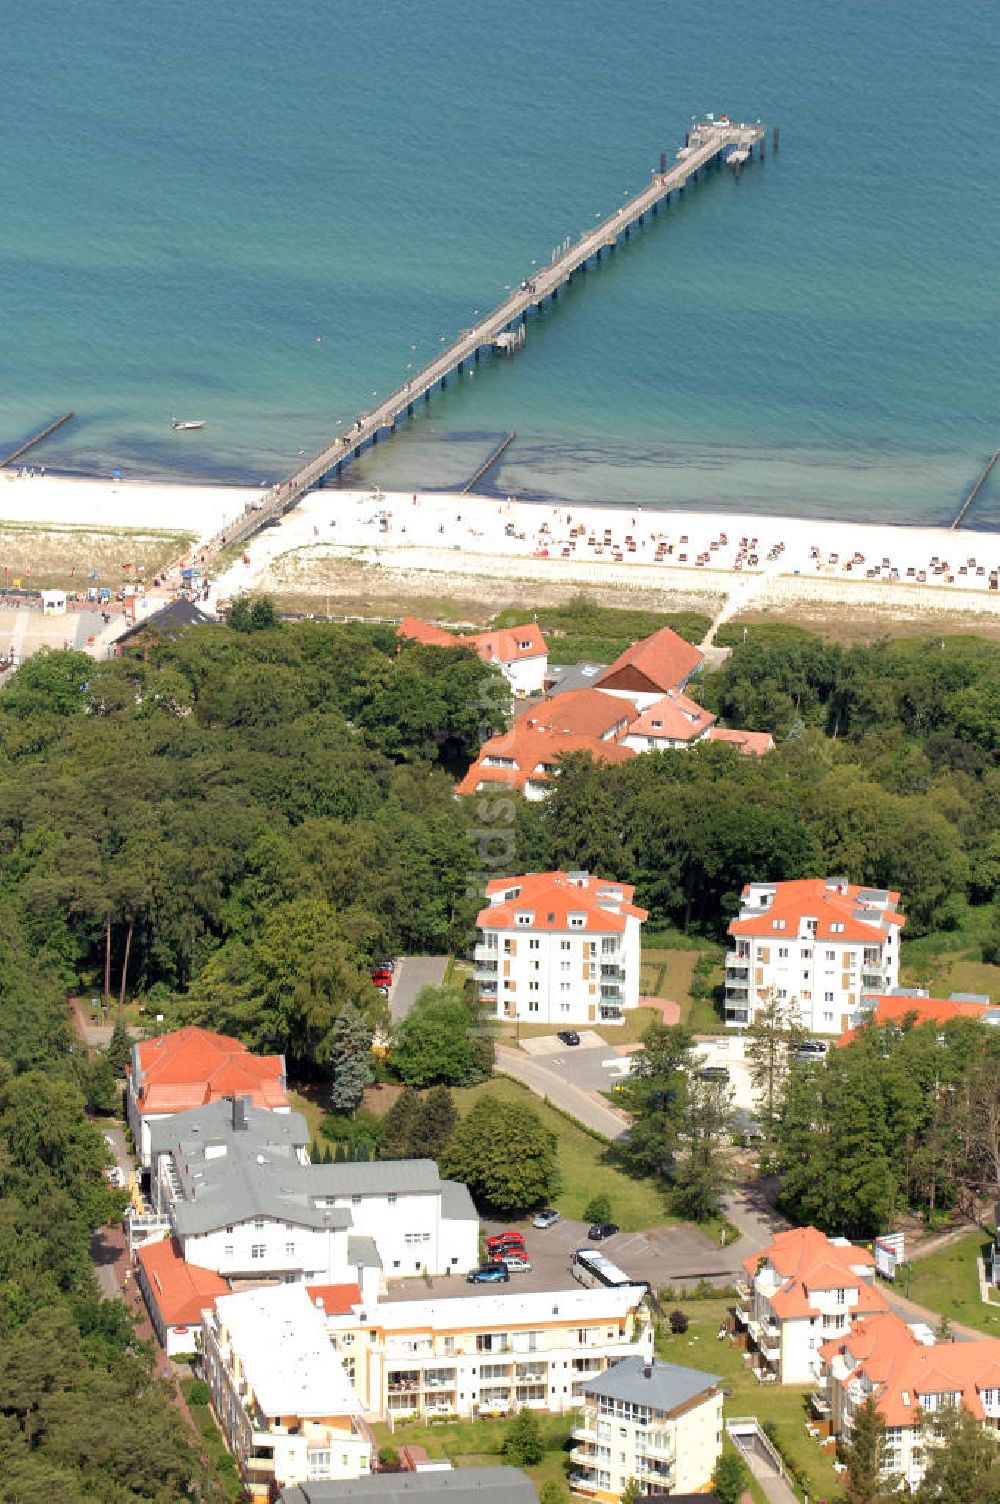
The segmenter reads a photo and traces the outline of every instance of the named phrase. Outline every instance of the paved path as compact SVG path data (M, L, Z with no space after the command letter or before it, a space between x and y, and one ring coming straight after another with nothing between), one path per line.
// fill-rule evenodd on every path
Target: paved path
M499 1071L520 1081L538 1095L544 1097L592 1130L613 1141L623 1137L628 1127L628 1116L613 1108L598 1095L584 1090L568 1081L537 1058L528 1056L522 1051L499 1045L496 1050L496 1066Z
M389 997L390 1014L393 1022L398 1022L407 1015L421 989L427 985L439 986L443 981L449 958L445 956L416 955L397 958L394 978Z

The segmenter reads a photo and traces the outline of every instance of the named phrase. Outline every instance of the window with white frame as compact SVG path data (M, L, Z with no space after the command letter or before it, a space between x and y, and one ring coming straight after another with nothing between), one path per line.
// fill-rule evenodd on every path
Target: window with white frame
M255 1243L251 1245L250 1253L252 1259L261 1260L265 1258L266 1254L266 1245L262 1243Z

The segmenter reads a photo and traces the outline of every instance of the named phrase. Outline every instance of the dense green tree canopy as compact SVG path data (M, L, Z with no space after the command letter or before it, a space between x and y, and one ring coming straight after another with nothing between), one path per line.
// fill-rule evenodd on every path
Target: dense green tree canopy
M456 1128L440 1162L443 1173L466 1184L481 1207L505 1214L526 1210L552 1198L559 1186L555 1136L543 1125L536 1113L528 1107L487 1094L481 1098Z

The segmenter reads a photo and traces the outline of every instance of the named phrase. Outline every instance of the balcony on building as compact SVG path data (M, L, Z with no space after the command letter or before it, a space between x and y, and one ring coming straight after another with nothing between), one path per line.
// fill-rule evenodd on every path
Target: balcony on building
M388 1376L387 1389L389 1396L404 1394L413 1394L415 1403L421 1386L421 1374L419 1369L411 1369L409 1370L390 1370Z

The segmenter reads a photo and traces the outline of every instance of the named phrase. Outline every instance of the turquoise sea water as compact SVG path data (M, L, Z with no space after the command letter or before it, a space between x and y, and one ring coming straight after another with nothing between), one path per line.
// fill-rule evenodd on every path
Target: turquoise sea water
M726 172L707 179L530 325L524 353L490 363L445 393L354 473L390 486L461 484L507 429L520 435L492 484L502 492L628 504L723 507L925 523L947 521L1000 438L1000 195L996 190L997 26L986 0L873 5L869 0L780 0L770 7L635 0L631 4L372 0L173 0L153 8L106 0L51 0L8 17L1 113L5 207L0 222L0 441L6 445L71 406L79 417L35 457L55 469L276 479L422 360L552 251L645 183L662 147L672 157L693 114L713 111L780 124L782 150L735 181ZM1000 474L995 474L969 525L1000 527ZM171 416L205 419L202 434L170 433Z

